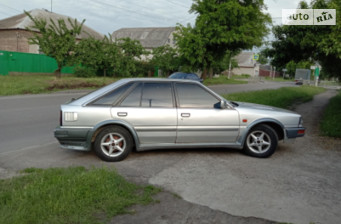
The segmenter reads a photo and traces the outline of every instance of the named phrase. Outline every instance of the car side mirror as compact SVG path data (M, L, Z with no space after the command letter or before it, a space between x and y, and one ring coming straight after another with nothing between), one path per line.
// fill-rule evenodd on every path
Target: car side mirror
M226 101L222 100L220 102L220 108L222 109L226 109L227 108L227 104Z
M214 103L214 108L221 109L226 109L227 108L227 104L226 101L222 100L221 101L215 104Z

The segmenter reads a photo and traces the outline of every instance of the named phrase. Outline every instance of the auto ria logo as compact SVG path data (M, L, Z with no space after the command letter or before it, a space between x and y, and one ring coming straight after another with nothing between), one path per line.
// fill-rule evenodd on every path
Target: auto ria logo
M285 25L336 25L336 9L282 9L282 24Z

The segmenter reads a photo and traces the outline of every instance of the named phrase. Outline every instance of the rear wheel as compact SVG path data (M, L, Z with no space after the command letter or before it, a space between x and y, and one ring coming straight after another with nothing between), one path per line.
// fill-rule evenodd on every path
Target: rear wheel
M115 126L111 126L103 129L97 136L94 145L94 150L98 157L105 161L113 162L116 161L120 161L124 159L128 156L132 149L133 145L133 141L131 136L129 132L125 129L121 127Z
M265 158L271 156L275 151L277 147L278 143L278 137L276 133L270 126L266 125L259 125L255 127L251 129L251 130L247 135L246 140L244 146L244 152L249 155L254 157Z

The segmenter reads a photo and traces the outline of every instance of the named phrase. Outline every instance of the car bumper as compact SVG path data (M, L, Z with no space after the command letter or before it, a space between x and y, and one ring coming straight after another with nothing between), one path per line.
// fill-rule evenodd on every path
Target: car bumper
M55 138L59 141L61 148L76 150L85 151L90 151L91 149L91 144L88 143L87 139L90 128L63 128L59 126L54 130L54 134Z
M305 128L301 127L297 127L299 128L287 128L286 131L287 138L290 139L299 137L303 137L305 134Z

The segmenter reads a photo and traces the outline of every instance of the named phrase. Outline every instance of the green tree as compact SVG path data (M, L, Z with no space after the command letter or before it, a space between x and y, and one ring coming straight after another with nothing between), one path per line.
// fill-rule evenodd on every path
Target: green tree
M203 72L203 79L209 71L212 76L212 64L222 60L228 51L235 52L245 49L250 49L254 46L261 46L263 38L268 32L267 24L271 22L270 16L262 11L265 7L263 0L247 0L243 1L231 0L194 0L190 12L198 14L194 27L189 26L185 27L178 24L178 34L176 37L180 54L184 60L194 67L199 67Z
M103 76L107 76L107 71L112 71L121 67L122 54L120 49L117 45L112 39L109 34L109 37L105 36L103 40L98 40L93 38L89 38L81 40L77 46L75 54L76 63L86 67L91 68L96 71L103 71Z
M332 9L336 9L336 26L276 26L272 29L276 40L272 44L271 48L267 50L267 55L273 59L272 64L279 68L283 68L291 61L297 63L301 61L318 61L322 67L324 74L329 74L329 76L337 77L341 77L341 17L341 0L315 0L311 2L310 8L317 9L324 9L328 8ZM308 4L303 1L299 3L298 8L309 8Z
M165 72L167 77L171 74L170 73L178 70L180 66L180 62L177 50L168 45L164 45L166 46L161 46L154 49L152 53L153 57L150 62L152 64L160 69L164 72Z
M45 19L37 18L33 18L30 13L25 11L25 13L35 24L31 27L26 27L33 33L33 37L30 40L30 44L38 44L43 53L55 59L58 67L56 71L55 70L56 77L61 78L61 69L72 61L73 53L75 50L77 37L81 32L85 19L79 24L76 19L73 22L69 17L68 22L72 28L68 28L68 27L64 19L59 19L56 24L51 18L48 24Z
M114 67L114 74L120 76L127 77L131 76L136 73L137 69L136 67L138 63L138 60L140 60L142 55L146 53L143 47L139 41L130 39L131 38L122 38L115 41L115 42L120 51L121 56L119 59L119 66Z

